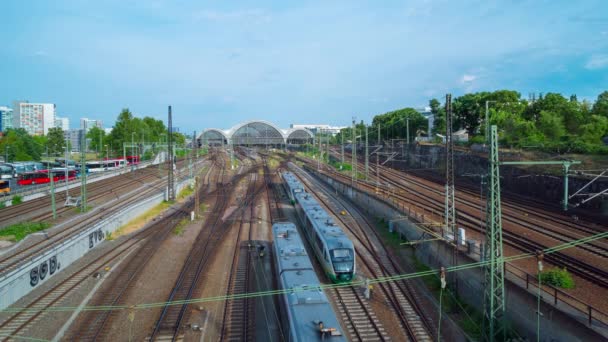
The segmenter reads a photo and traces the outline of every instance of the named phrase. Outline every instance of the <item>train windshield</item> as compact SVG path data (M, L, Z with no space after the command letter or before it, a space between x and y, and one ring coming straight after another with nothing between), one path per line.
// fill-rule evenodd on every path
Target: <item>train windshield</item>
M353 263L354 259L353 250L347 249L341 248L343 249L335 249L330 251L331 259L332 259L332 263L336 272L351 272L353 269Z
M342 261L351 260L353 259L352 254L352 250L348 249L335 249L331 251L333 261Z

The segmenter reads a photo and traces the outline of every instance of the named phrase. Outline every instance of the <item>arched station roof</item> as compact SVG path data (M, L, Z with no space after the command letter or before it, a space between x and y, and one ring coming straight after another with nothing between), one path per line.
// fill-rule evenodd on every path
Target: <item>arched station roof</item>
M290 129L285 132L286 139L287 143L304 143L309 141L309 140L314 138L314 134L308 130L306 129L300 128L296 128L294 129Z
M227 143L229 139L228 135L223 131L219 129L211 128L204 130L199 137L200 140L205 141L206 141L211 144L222 144L224 139L224 143Z
M221 143L222 137L226 143L231 142L236 145L277 145L287 143L303 143L307 142L314 137L314 134L308 130L300 128L292 129L282 129L270 122L261 120L253 120L240 123L227 130L223 130L212 128L204 130L199 137L201 142L206 141L211 144L216 144Z

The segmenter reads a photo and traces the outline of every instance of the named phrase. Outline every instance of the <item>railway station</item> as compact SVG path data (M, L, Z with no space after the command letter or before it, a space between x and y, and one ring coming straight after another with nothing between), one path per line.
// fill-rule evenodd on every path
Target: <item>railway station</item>
M521 332L534 331L537 291L544 295L538 304L551 318L541 318L544 326L574 339L597 340L603 337L605 317L602 308L549 284L539 287L537 275L529 269L539 263L569 270L578 285L604 292L607 278L603 267L606 245L600 238L603 226L588 213L601 205L565 214L558 205L532 208L527 199L507 193L501 200L504 269L494 269L487 261L487 226L480 226L481 208L492 205L471 186L456 187L455 226L446 225L444 183L416 170L426 154L435 153L432 145L393 146L389 141L366 142L382 148L372 155L363 137L355 148L323 141L306 129L283 130L268 122L257 120L239 124L228 130L206 129L196 136L197 140L186 157L159 156L146 162L131 158L137 169L116 161L115 168L88 173L87 195L82 192L83 176L55 181L59 191L50 198L48 184L39 184L23 203L0 209L4 226L25 220L54 223L42 233L31 234L18 243L2 246L2 309L23 308L0 313L0 332L12 336L37 336L50 339L117 340L123 331L135 331L134 338L152 340L190 340L205 337L222 340L413 340L466 339L468 334L448 312L437 322L443 304L458 305L457 300L481 311L484 307L482 292L509 297L499 310ZM78 310L55 313L57 323L48 323L48 329L34 330L30 322L46 322L50 317L46 309L79 304ZM502 286L489 289L484 280L490 271L501 272ZM84 198L92 209L77 215L68 199L78 198L77 207ZM439 280L439 289L427 286L424 276ZM350 171L336 167L342 160L352 162ZM584 178L571 177L570 184L583 184ZM563 247L545 248L551 239ZM454 298L440 297L445 290ZM146 303L161 303L149 309ZM107 309L88 311L84 307ZM503 180L508 184L521 178ZM54 200L52 212L47 202ZM455 171L456 178L466 173Z
M112 1L4 1L0 94L0 342L76 341L161 342L255 341L268 342L418 341L433 342L608 341L608 1L580 0L575 2L509 1L282 2Z

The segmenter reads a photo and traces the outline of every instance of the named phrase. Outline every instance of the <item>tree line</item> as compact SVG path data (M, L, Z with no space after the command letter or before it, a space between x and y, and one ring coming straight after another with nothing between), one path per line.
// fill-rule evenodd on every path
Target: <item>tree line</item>
M135 117L128 109L122 109L110 134L106 134L104 130L94 126L87 132L88 150L92 152L98 152L100 157L119 157L123 155L123 143L127 144L126 152L130 155L138 153L144 143L148 146L153 145L156 149L165 144L168 132L167 127L162 120L158 120L147 116L142 118ZM8 129L0 140L0 155L4 157L6 161L39 161L46 157L64 157L66 145L69 151L72 147L70 141L66 141L62 127L49 128L47 135L39 136L29 135L24 128ZM174 142L177 146L185 145L185 135L173 132ZM140 148L129 148L132 143Z
M608 91L601 92L594 103L584 100L580 102L575 94L567 98L557 93L540 94L536 99L523 99L520 93L512 90L499 90L492 92L479 92L466 94L455 98L452 103L453 121L453 132L464 128L469 135L469 143L484 143L486 139L486 106L488 112L489 124L498 126L500 143L512 147L537 149L550 152L569 153L597 153L608 154ZM445 135L445 104L436 99L431 99L428 104L435 119L430 133L427 119L413 108L405 108L374 116L372 123L368 128L369 141L377 141L380 127L380 138L385 141L394 139L405 140L409 131L410 143L417 136L435 137L439 141L438 135ZM353 139L352 126L341 130L334 140L335 143L346 142L350 143ZM359 142L365 140L365 124L361 121L355 125Z

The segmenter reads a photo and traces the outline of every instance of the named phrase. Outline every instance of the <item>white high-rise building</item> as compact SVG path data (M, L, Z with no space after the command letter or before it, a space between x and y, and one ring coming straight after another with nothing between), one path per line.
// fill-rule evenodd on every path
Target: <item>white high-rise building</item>
M68 131L69 129L69 118L63 117L58 117L56 118L55 127L59 127L62 128L63 131Z
M41 103L30 103L26 101L15 101L13 108L13 128L22 128L32 135L46 135L49 129L55 127L56 113L56 108L55 104Z
M99 127L97 128L103 129L103 124L101 120L90 119L86 118L81 118L80 121L80 129L86 129L87 134L89 130L94 127Z

